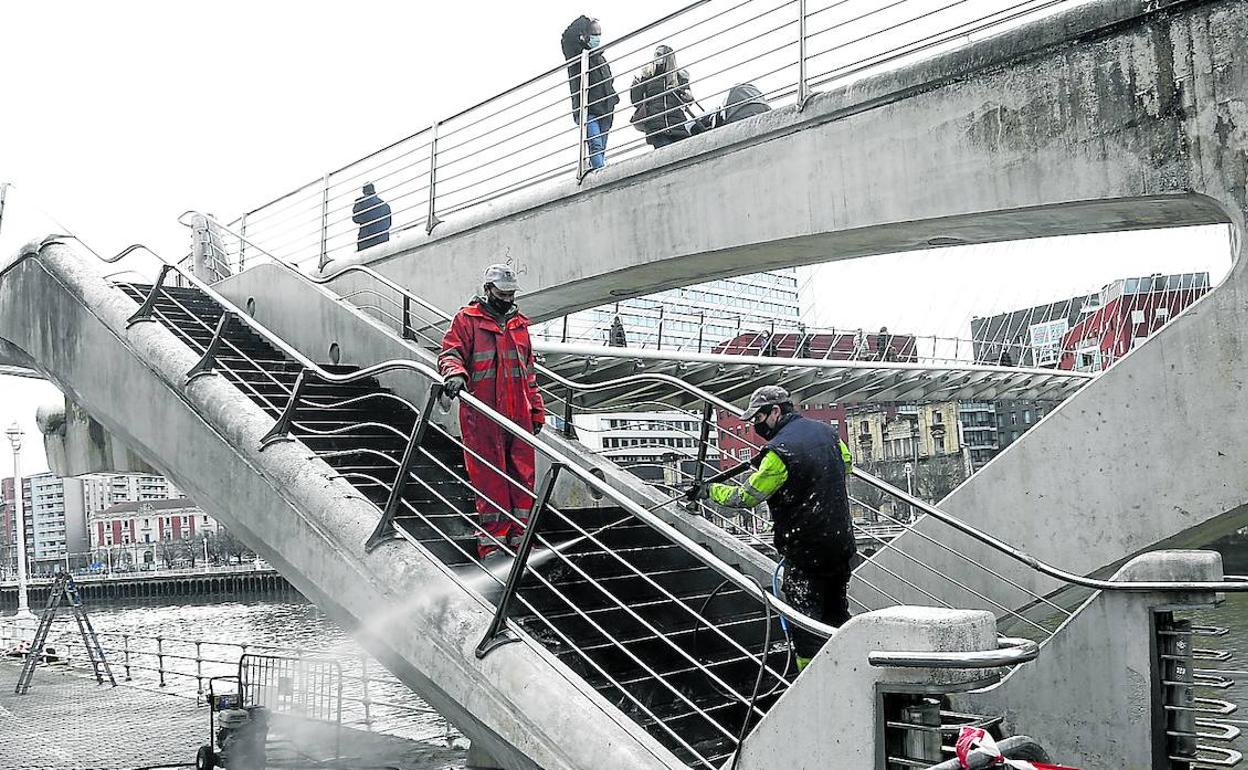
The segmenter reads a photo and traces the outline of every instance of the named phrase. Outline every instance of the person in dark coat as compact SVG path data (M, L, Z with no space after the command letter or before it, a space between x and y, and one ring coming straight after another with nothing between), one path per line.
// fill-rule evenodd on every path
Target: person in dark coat
M626 334L621 318L617 314L614 318L610 327L608 341L608 346L615 347L627 347Z
M589 70L586 83L587 147L589 166L593 169L601 169L605 164L605 153L608 134L613 124L614 111L619 99L614 87L612 71L603 54L597 51L601 44L602 28L598 20L582 15L570 24L562 34L561 45L564 58L568 62L567 70L572 98L572 111L574 120L579 126L581 114L581 51L589 50L588 64Z
M690 133L686 125L686 106L694 101L690 88L690 79L687 72L678 68L673 49L665 45L659 45L655 50L654 59L643 68L631 85L630 98L635 110L631 120L635 128L645 134L647 143L656 149L689 137Z
M388 241L391 224L391 207L376 194L374 185L370 182L363 186L362 195L354 201L352 221L360 225L357 240L357 252Z
M774 529L774 545L784 562L783 592L787 603L806 616L831 626L840 627L851 618L847 592L857 551L846 481L853 459L835 427L797 414L789 392L778 386L763 386L755 390L741 419L750 424L766 445L753 460L754 472L744 484L703 483L690 486L685 493L688 500L708 499L726 508L749 509L767 501ZM806 629L794 626L792 636L799 672L816 655L825 640Z

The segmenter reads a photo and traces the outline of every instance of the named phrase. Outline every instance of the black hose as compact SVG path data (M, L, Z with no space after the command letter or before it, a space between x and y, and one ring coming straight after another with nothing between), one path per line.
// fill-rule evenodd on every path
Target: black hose
M773 609L770 602L764 601L765 611L765 637L760 657L760 664L754 687L740 731L738 735L737 745L730 768L730 770L736 770L741 754L741 747L748 730L750 721L762 682L766 667L767 656L770 648L772 613ZM758 587L761 594L766 593L760 582L751 575L746 575Z

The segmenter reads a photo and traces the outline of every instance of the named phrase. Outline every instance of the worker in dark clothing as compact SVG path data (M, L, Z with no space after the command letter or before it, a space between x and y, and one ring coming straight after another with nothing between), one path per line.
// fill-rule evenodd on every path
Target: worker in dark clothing
M513 269L504 263L488 266L483 276L483 293L458 312L445 335L438 361L447 395L455 399L463 389L527 431L538 434L545 423L544 403L537 386L534 355L529 333L529 319L518 311L514 298L519 286ZM471 483L477 493L476 508L483 531L478 536L478 557L483 559L495 552L500 542L514 550L522 538L532 508L535 471L535 450L476 409L461 402L459 414L465 461Z
M370 182L363 186L362 195L354 201L352 221L360 226L357 238L357 252L388 241L391 224L391 207L376 194L374 185Z
M608 133L613 125L614 111L619 99L614 87L612 71L603 54L597 51L601 44L602 28L598 20L581 15L562 34L561 45L564 58L568 62L567 70L572 98L573 118L579 126L581 117L581 52L589 49L585 110L587 118L586 132L589 167L596 170L604 166Z
M789 393L779 386L764 386L754 391L742 419L753 423L754 431L767 443L756 459L757 469L743 485L717 484L694 485L686 492L690 500L708 499L724 507L751 508L767 501L774 525L774 544L784 563L783 599L802 614L837 628L850 619L847 591L856 550L847 493L846 472L851 463L848 450L834 427L796 414ZM800 671L823 645L820 636L792 625L792 638Z
M665 45L659 45L655 50L653 60L643 67L632 83L630 91L630 99L635 109L631 119L632 124L645 135L647 143L657 149L689 137L690 132L687 126L686 109L694 100L690 87L690 79L687 72L678 68L673 49Z

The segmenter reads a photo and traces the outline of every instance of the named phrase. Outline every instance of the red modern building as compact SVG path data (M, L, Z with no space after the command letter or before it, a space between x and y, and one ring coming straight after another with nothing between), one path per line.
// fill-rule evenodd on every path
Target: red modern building
M1155 333L1167 322L1210 290L1209 273L1187 273L1120 279L1106 286L1098 294L1088 298L1077 321L1062 336L1061 358L1058 366L1062 369L1095 372L1101 371Z
M912 335L893 335L885 329L870 335L860 331L841 333L745 333L712 347L714 353L771 357L834 360L917 362L916 338ZM742 461L752 459L754 450L751 445L760 443L751 426L730 415L717 413L718 436L721 468L726 469ZM800 405L798 409L805 417L830 424L837 428L844 440L848 438L844 405L824 402L811 402Z

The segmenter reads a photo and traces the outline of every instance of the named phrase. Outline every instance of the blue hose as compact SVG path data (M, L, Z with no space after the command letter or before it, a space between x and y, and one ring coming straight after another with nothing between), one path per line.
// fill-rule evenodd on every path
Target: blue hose
M779 574L784 564L784 559L782 558L773 572L772 579L772 592L775 597L780 599L779 578ZM787 619L781 614L779 619L781 628L785 636L786 640L791 642Z

